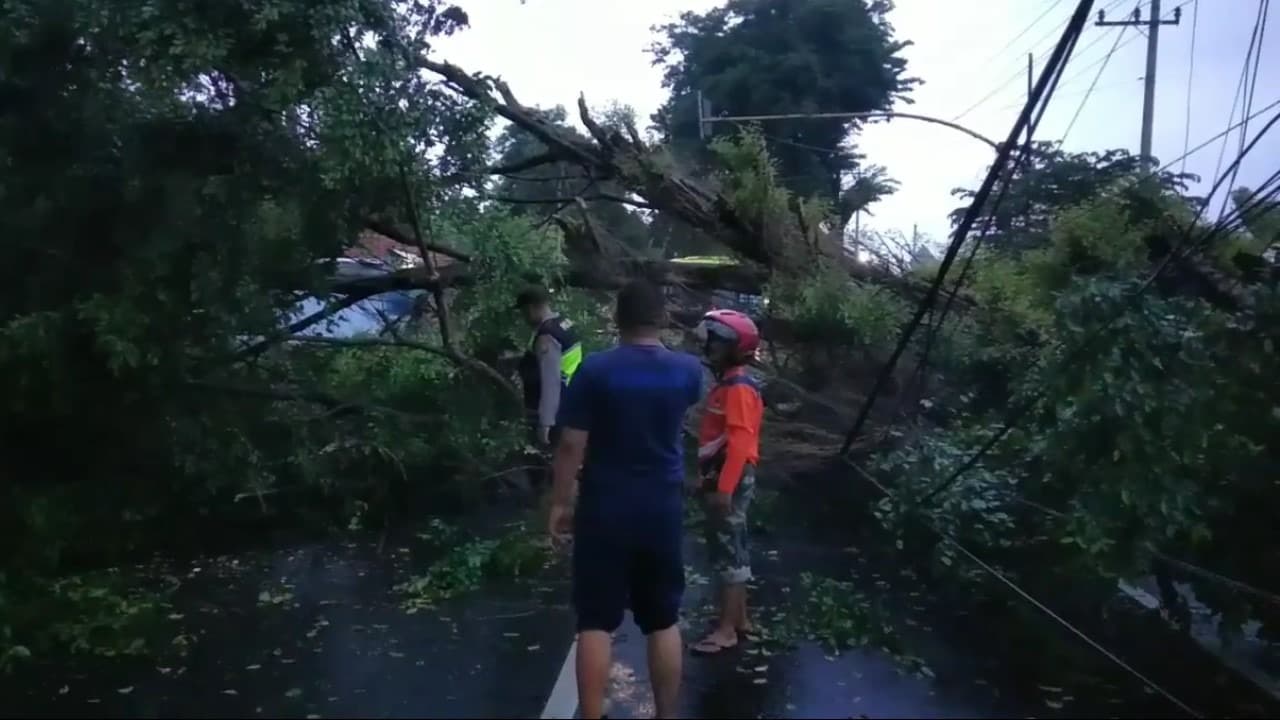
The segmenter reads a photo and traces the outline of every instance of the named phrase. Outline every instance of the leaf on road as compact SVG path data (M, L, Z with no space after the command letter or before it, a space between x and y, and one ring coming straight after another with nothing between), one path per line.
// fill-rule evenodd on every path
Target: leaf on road
M117 692L122 695L126 695L132 692L134 688L133 686L129 686L117 689Z
M303 692L298 688L292 688L285 693L285 697L290 698L296 698L300 696Z

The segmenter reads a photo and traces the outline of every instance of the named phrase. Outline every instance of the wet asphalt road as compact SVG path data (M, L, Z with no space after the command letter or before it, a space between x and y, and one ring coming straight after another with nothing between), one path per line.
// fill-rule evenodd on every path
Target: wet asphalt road
M410 547L392 544L379 556L373 542L316 544L149 568L149 575L175 575L183 584L174 599L173 647L188 649L156 662L100 659L27 671L0 683L0 717L537 717L542 711L570 644L572 626L564 564L553 564L528 581L486 586L431 612L406 613L390 589L427 562ZM812 641L787 646L761 639L713 658L687 657L682 711L685 717L1178 717L1169 704L1105 662L1055 653L1065 638L1052 632L1030 637L1017 628L992 625L938 599L900 558L869 536L849 546L811 534L807 515L774 519L772 526L791 530L755 536L754 618L765 632L785 624L801 603L800 573L806 571L847 579L881 606L906 650L923 660L929 671L910 673L888 652L869 646L837 654ZM610 717L651 717L642 638L629 622L617 636ZM685 634L688 641L707 628L712 609L704 547L691 532Z
M189 566L174 605L182 618L175 622L175 642L189 646L186 656L176 654L156 664L125 660L81 663L79 668L41 670L34 679L28 672L23 689L6 689L0 715L50 717L526 717L538 715L568 647L572 626L562 587L537 581L495 588L451 602L438 613L406 614L389 589L406 575L413 555L407 548L392 548L380 558L373 543L350 543L211 560Z

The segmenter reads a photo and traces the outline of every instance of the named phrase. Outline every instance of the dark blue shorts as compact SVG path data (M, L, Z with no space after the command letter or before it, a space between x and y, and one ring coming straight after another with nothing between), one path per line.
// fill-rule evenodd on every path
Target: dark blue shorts
M637 625L645 635L672 627L678 620L685 583L680 537L635 539L617 532L595 531L580 527L573 545L573 600L577 616L577 631L598 630L612 633L621 625L625 610L629 608Z

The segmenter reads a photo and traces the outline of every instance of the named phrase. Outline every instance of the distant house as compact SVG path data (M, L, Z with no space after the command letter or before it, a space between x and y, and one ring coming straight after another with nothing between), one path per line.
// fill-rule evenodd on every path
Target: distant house
M394 320L413 311L416 298L422 291L397 291L382 294L360 302L303 331L302 335L337 337L347 337L378 332L383 327L383 316ZM336 259L336 277L340 279L374 276L422 265L422 258L417 249L373 231L364 230L355 243L345 251L343 257ZM292 322L322 309L327 301L319 298L308 298L297 305L288 320ZM430 253L438 269L455 263L455 259L436 253Z

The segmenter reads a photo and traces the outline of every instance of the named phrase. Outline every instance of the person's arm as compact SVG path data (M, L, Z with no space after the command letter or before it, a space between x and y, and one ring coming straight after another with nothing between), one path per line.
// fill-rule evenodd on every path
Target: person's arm
M574 376L566 391L557 420L561 432L552 458L552 471L553 481L550 526L553 537L562 537L569 532L568 520L572 515L572 505L575 494L578 471L582 467L591 427L593 410L591 368L584 365Z
M564 507L570 506L575 495L578 471L582 467L589 435L586 430L566 427L562 429L554 454L552 466L553 477L552 500L553 505Z
M561 398L561 371L562 349L559 342L549 335L544 334L537 339L535 347L539 370L541 391L538 410L538 421L540 432L544 433L555 425Z
M759 402L758 393L751 387L744 385L737 385L727 388L724 403L726 440L725 453L725 461L718 479L717 489L720 494L732 495L744 472L753 443L758 443L757 436L759 429L751 419L756 416L755 409Z

